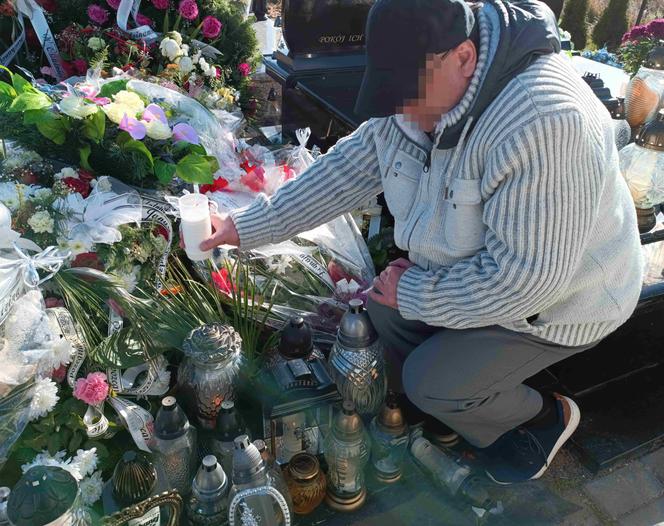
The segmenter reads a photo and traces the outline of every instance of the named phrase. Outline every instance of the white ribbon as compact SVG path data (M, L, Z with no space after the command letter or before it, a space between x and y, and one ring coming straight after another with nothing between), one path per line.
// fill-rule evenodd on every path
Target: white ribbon
M161 288L162 284L161 280L165 274L173 236L173 230L171 221L167 215L171 209L171 205L167 202L153 197L142 195L143 205L142 221L146 222L153 222L163 227L167 233L167 246L165 251L159 259L157 271L157 287Z
M122 0L119 7L118 6L116 21L119 28L125 33L135 40L142 40L149 44L157 40L159 36L149 26L145 25L139 26L134 29L128 29L127 26L130 13L134 22L138 25L137 18L141 2L141 0Z
M7 66L11 64L21 47L25 42L26 37L25 36L26 33L22 18L23 17L19 16L17 18L21 31L17 38L14 41L7 50L0 54L0 65Z
M58 81L60 81L66 78L66 74L62 64L56 41L51 31L42 8L33 0L17 0L16 5L19 22L23 28L23 23L22 16L29 18L49 62Z
M4 321L14 303L25 291L38 286L50 278L59 271L64 261L70 256L70 252L63 252L55 247L50 247L34 255L30 255L15 242L13 257L0 257L0 325ZM48 272L44 278L40 278L38 271L40 269Z

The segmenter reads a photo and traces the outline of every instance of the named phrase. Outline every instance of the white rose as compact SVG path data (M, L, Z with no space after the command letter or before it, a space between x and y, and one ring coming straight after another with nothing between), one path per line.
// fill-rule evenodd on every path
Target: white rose
M105 43L104 40L98 37L92 37L88 40L88 44L87 42L88 47L94 51L98 51L105 47Z
M36 233L52 233L54 226L54 221L51 217L47 211L39 211L32 215L28 220L28 224L32 229Z
M184 56L178 61L178 65L180 70L183 74L186 74L190 72L194 69L194 64L191 58Z
M162 55L166 57L171 61L181 54L181 49L178 43L174 40L170 38L164 38L160 44L159 48Z
M182 45L182 37L180 33L176 31L172 31L168 33L167 32L166 37L170 39L175 40L178 45L178 46Z
M216 77L217 71L216 67L215 66L211 66L208 70L204 72L205 75L212 78Z
M194 63L198 63L202 55L201 51L199 49L192 57L192 59Z
M166 124L157 119L155 119L149 122L144 122L146 129L147 136L153 139L158 140L164 140L170 138L172 134L171 128Z
M55 180L61 180L67 177L78 179L79 178L78 173L77 171L70 167L65 167L59 172L54 175Z
M98 110L98 106L94 104L86 102L83 97L69 96L61 101L59 105L62 112L67 115L76 119L82 119L96 113Z
M186 44L182 44L180 48L183 56L188 56L190 47Z

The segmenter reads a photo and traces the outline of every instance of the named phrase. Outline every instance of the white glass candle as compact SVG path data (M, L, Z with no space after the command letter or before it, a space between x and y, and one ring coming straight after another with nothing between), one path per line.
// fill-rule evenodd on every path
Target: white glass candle
M193 193L187 194L179 198L179 207L181 222L181 228L187 256L193 261L201 261L210 258L212 254L212 250L204 251L200 250L200 244L212 235L210 216L209 201L207 196L199 193Z

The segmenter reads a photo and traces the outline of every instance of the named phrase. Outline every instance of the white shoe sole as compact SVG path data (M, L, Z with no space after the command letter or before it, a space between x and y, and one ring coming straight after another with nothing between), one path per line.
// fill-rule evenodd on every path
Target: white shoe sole
M551 451L544 466L533 476L528 480L536 480L543 476L553 460L555 456L560 449L576 430L580 422L580 418L581 414L578 405L571 399L560 394L558 398L567 403L570 410L570 418L567 425ZM497 481L487 470L486 474L488 478L498 485L511 485L514 483Z

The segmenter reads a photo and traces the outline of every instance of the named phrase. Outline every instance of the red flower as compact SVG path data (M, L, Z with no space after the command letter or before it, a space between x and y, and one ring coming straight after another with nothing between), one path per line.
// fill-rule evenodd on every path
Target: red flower
M152 231L153 236L160 236L164 238L166 240L168 240L168 232L166 228L164 226L160 225L155 225L155 226Z
M220 177L214 180L213 184L202 185L200 188L200 192L203 193L219 191L223 191L229 184L227 180L222 177Z
M94 176L91 172L81 168L79 168L78 171L79 178L85 181L90 181L94 179Z
M223 268L218 271L212 272L212 280L217 289L223 293L230 295L235 287L233 286L232 282L229 277L227 268Z
M66 177L62 179L63 183L76 192L80 194L84 197L86 197L90 194L91 188L89 181L84 180L77 178L70 177Z
M296 175L296 171L287 165L285 163L282 167L284 174L284 180L287 181L296 177L297 173Z
M67 367L66 365L62 365L58 368L53 370L50 375L51 379L57 383L60 383L65 380L67 373Z
M241 182L250 189L255 192L260 192L264 189L265 183L265 169L261 166L257 166L252 169L245 175L240 178Z
M205 38L212 39L218 37L220 33L223 26L221 22L216 18L212 16L206 16L202 22L202 34Z
M74 68L75 66L76 71L79 75L83 75L87 73L88 67L88 63L86 60L82 59L77 59L73 61Z
M87 252L79 254L75 257L70 266L73 268L77 267L81 267L90 268L98 270L103 270L103 265L99 259L96 253L92 252Z
M197 18L199 13L198 7L197 3L193 0L181 0L178 7L178 11L181 16L187 20L193 20Z
M238 70L241 76L245 77L249 75L251 72L251 66L247 63L246 62L238 65Z

